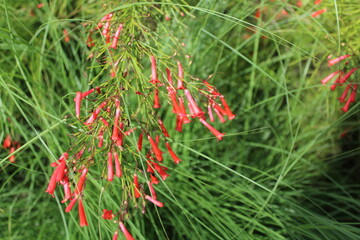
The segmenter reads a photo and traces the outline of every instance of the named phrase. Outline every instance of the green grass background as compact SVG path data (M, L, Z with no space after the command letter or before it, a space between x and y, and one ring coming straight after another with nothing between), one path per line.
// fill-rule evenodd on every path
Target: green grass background
M359 216L359 104L355 103L347 114L342 113L337 99L342 91L329 92L329 87L320 84L320 80L333 71L326 65L327 55L353 54L351 65L358 66L360 13L357 0L325 1L318 6L307 0L301 8L294 6L295 1L204 0L200 1L188 1L189 6L183 6L183 2L172 2L188 11L185 18L172 11L171 18L181 18L183 25L168 23L168 30L186 44L185 50L193 59L189 73L204 79L214 73L211 82L224 94L237 117L224 124L214 125L227 135L220 143L200 124L186 126L182 134L174 132L173 127L170 133L175 139L174 149L183 161L177 166L169 165L171 177L157 190L166 207L159 209L149 207L146 214L137 213L125 224L136 239L360 239ZM88 55L85 44L86 34L80 23L86 20L96 21L102 14L100 5L107 1L47 1L42 9L35 9L39 2L22 0L16 1L0 0L0 140L8 134L23 144L16 154L16 164L9 164L7 150L0 149L0 239L110 239L116 228L115 224L101 219L101 211L107 203L114 206L121 200L100 195L101 183L93 179L88 182L86 208L90 227L79 228L77 212L66 214L59 195L54 199L44 192L53 169L48 165L70 146L69 134L72 130L64 117L73 111L72 98L77 90L87 90L88 80L83 74ZM254 13L258 7L268 9L263 19L254 19ZM310 13L325 7L326 13L317 18L311 18ZM69 29L71 42L64 43L62 30ZM246 39L248 26L256 26L257 32ZM165 123L170 126L174 121L172 114L166 114ZM286 17L275 17L284 7L290 14ZM356 73L351 81L358 81L360 73ZM343 139L339 136L344 130L349 131Z

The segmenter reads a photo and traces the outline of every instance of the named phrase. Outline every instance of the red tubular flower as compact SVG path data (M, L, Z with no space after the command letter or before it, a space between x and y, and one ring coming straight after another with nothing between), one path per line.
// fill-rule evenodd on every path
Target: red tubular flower
M340 84L339 84L341 79L342 79L343 74L344 76L344 72L341 71L339 75L331 86L330 89L332 91L334 91L338 85L342 85Z
M165 137L171 138L170 137L170 136L163 123L161 119L158 119L158 122L163 133Z
M322 1L323 0L315 0L314 5L319 5Z
M173 84L171 73L169 69L167 68L166 67L167 79L170 84Z
M163 203L157 200L156 200L153 198L147 195L146 194L145 199L146 199L153 203L154 204L159 207L163 207L165 205Z
M196 117L200 118L204 117L204 113L201 109L196 103L188 89L185 89L184 91L186 98L187 96L188 101L190 104L193 110Z
M150 162L153 166L153 167L159 174L164 181L165 181L168 176L169 178L169 176L166 172L167 168L162 166L161 166L155 162Z
M70 202L65 209L65 212L70 212L74 206L77 200L78 200L78 196L75 196Z
M107 128L109 125L109 124L105 119L101 117L100 119Z
M215 135L218 140L222 140L222 138L224 135L225 134L221 133L213 127L203 119L201 119L203 118L199 119L201 123L205 126Z
M119 123L118 125L120 114L120 108L117 108L116 110L114 123L113 128L112 137L110 138L114 141L118 140L119 136L118 132L119 130Z
M9 135L8 134L4 140L3 144L3 148L5 148L5 149L10 147L11 145L11 136Z
M138 139L138 151L140 151L141 153L142 147L143 135L141 132Z
M352 69L343 76L339 81L339 83L344 83L357 69L358 68L354 68Z
M167 142L166 141L166 146L170 155L172 158L175 164L177 164L181 161L178 157L173 151L169 143Z
M327 83L329 81L334 77L340 73L342 73L342 71L340 70L337 71L332 73L323 79L321 82L323 85Z
M230 109L224 97L225 96L220 96L220 101L221 99L222 104L224 107L226 114L227 115L229 120L231 120L235 118L235 116Z
M226 121L221 113L215 108L214 109L214 110L216 114L219 118L219 120L223 123L227 122Z
M211 99L208 100L212 103L212 106L213 108L218 110L222 115L227 115L227 112L217 103L213 100Z
M109 15L110 14L106 14L99 22L97 26L97 28L101 29L103 26L103 24L107 19Z
M209 118L211 122L214 122L214 118L212 110L210 103L208 105L208 112Z
M116 145L119 146L123 146L123 138L124 136L123 132L124 128L124 124L122 121L119 125L120 130L117 141L116 140Z
M345 99L351 87L351 84L349 84L345 89L343 93L339 99L340 103L344 103L345 101Z
M297 2L297 6L300 7L302 7L303 3L302 4L302 0L298 0Z
M140 191L140 188L138 180L138 177L135 173L134 176L134 190L135 198L139 198L141 195L139 189Z
M184 124L190 123L191 121L188 117L187 115L185 106L184 101L180 96L178 99L180 111L181 111L181 115L180 113L179 115L181 119Z
M153 84L160 83L160 80L159 82L156 70L156 60L154 56L149 57L151 58L151 73L152 71L151 77L151 81L149 81Z
M106 220L110 220L113 219L114 215L113 216L113 211L111 210L103 209L103 211L102 218Z
M352 55L346 54L348 55L344 55L334 59L328 61L328 63L329 67L333 66L335 64L351 56Z
M79 217L80 221L80 225L81 227L88 226L88 221L87 223L86 215L84 209L83 203L81 198L80 197L78 204Z
M345 104L341 109L343 112L347 112L350 106L351 102L351 97L349 97Z
M159 92L158 88L155 88L154 91L154 103L153 107L156 109L160 108L161 106L159 98Z
M60 160L60 165L58 167L56 179L57 183L58 182L62 180L63 180L65 174L66 164L66 160L68 157L68 153L66 152L60 157L59 162Z
M111 48L116 49L117 47L118 40L121 32L123 28L123 24L120 24L116 32L115 33L114 38L113 36L113 41L110 47Z
M349 108L351 103L355 101L356 94L357 92L358 84L353 84L352 87L352 91L349 98L347 100L345 104L341 110L345 112L347 112Z
M114 154L115 165L115 169L116 175L117 177L121 177L122 176L122 172L120 163L117 152L114 152L113 156Z
M76 195L81 192L82 192L84 184L86 179L86 175L88 171L87 167L86 169L85 167L82 171L82 173L77 184L77 186L74 193Z
M54 193L56 186L56 179L58 168L54 168L56 169L54 170L52 175L49 181L48 187L47 188L45 192L46 192L53 196L54 198Z
M178 114L176 117L176 126L175 130L179 132L182 132L182 127L183 123L182 119Z
M106 37L108 34L109 36L110 22L113 14L111 13L107 15L106 22L104 28L102 32L102 35Z
M150 173L155 173L154 170L154 169L151 164L151 163L152 162L147 160L147 170L146 171Z
M159 181L154 175L150 174L151 182L153 184L158 184L159 182Z
M152 147L152 149L155 155L157 160L160 161L164 160L163 159L162 156L163 152L161 152L161 151L158 147L154 141L151 137L152 136L148 135L148 139Z
M157 197L155 190L153 187L151 182L149 181L148 180L148 184L150 191L151 195L153 198L154 199L158 198Z
M104 102L100 104L98 108L96 108L96 109L89 118L84 124L87 125L89 125L93 123L96 119L98 115L102 109L103 108L104 108L107 103L107 101L104 101Z
M108 153L108 178L107 178L109 182L113 181L113 166L112 155L111 151L109 152Z
M167 86L167 90L171 101L172 101L173 111L175 114L181 114L181 111L176 99L176 92L173 88L169 86L168 88Z
M108 44L112 41L111 40L110 32L108 32L105 38L106 39L106 43ZM115 73L114 72L114 74L115 74ZM114 76L113 75L113 77L114 77Z
M89 95L95 91L94 87L93 89L91 89L81 94L81 97L84 98Z
M76 91L76 97L74 98L76 113L76 117L79 118L80 118L80 110L82 98L82 93L78 91L77 93Z
M184 90L185 88L183 84L184 75L183 72L182 64L179 61L177 62L178 66L178 75L179 79L178 77L177 89Z
M115 231L114 235L113 236L112 240L117 240L118 238L118 231Z
M119 226L124 235L126 239L127 240L134 240L134 239L130 233L128 231L122 221L121 223L120 221Z
M71 191L70 186L67 175L64 179L63 184L62 182L64 189L64 196L65 194L63 201L62 199L61 203L65 203L67 201L71 198Z
M350 100L351 102L355 102L356 95L358 86L360 84L353 84L352 93L351 91Z
M319 10L315 12L314 12L310 15L314 18L326 12L328 10L326 9L322 9L320 10Z

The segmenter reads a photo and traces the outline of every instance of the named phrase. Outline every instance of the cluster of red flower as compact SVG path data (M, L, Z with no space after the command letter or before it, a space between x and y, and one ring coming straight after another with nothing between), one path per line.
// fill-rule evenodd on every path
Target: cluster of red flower
M355 102L356 92L357 94L357 89L359 84L351 83L348 82L348 80L353 73L358 69L356 68L357 67L353 68L347 72L343 70L338 70L332 73L323 79L322 79L321 83L324 84L328 83L330 80L337 76L336 80L334 82L331 86L330 88L333 92L335 90L337 86L342 86L343 84L347 84L347 86L342 94L339 98L340 103L345 103L343 107L340 109L346 113L349 109L351 103ZM350 57L351 55L347 54L328 61L328 63L329 67L330 67L340 62L345 59ZM349 92L351 88L351 92L350 95L347 93L350 93ZM347 66L348 62L344 64ZM348 95L350 96L347 98Z
M177 61L177 85L173 81L172 71L167 66L163 74L159 75L160 69L154 56L150 56L151 68L151 74L150 81L141 82L135 87L130 81L139 77L128 68L124 69L122 74L118 74L119 70L118 63L125 60L119 59L108 65L112 67L110 71L111 79L85 92L77 92L74 100L76 121L82 123L82 130L76 135L79 140L70 150L66 152L51 166L55 167L46 192L53 195L58 182L64 187L64 198L61 203L69 202L65 210L69 213L77 201L79 210L80 226L88 226L83 204L85 181L91 170L96 158L105 166L103 172L108 182L115 181L114 176L121 178L123 195L121 210L115 213L111 210L104 209L103 219L112 219L117 216L118 226L127 239L133 239L123 223L128 213L129 201L136 205L139 199L142 203L144 213L147 200L158 207L164 207L163 203L159 201L153 185L165 180L170 176L167 172L168 168L164 166L161 148L165 147L176 165L181 161L172 149L170 136L162 120L158 117L154 117L163 104L170 103L173 112L176 116L176 130L182 132L184 124L190 123L194 119L198 119L220 141L224 135L207 122L207 116L211 122L215 121L213 110L221 122L225 122L225 115L230 120L235 118L223 95L207 81L186 81L182 64ZM114 51L122 51L122 46L120 34L126 30L126 24L118 24L113 28L112 20L116 13L109 13L100 20L95 29L91 30L87 40L87 47L96 48L98 43L103 44L92 37L94 32L99 30L107 45L107 51L114 58ZM82 118L82 104L84 100L94 104L92 112L86 117ZM138 160L146 162L147 169L141 169ZM148 100L153 92L152 107L148 106ZM115 240L119 234L117 230L114 235ZM143 141L143 136L146 136L147 144ZM204 107L208 111L203 111ZM70 151L75 153L70 155Z

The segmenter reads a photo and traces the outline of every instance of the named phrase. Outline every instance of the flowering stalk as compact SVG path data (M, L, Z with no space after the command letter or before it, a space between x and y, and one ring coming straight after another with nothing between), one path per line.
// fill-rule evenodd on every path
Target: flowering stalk
M91 173L101 172L100 176L94 176L92 180L107 179L105 190L113 183L121 187L122 205L115 211L104 209L102 216L104 220L115 219L127 239L134 239L122 223L133 215L131 210L142 206L147 206L149 202L159 207L164 207L163 203L158 200L161 196L157 195L153 186L168 179L171 174L168 168L170 164L178 164L182 161L172 148L171 136L161 117L168 111L173 113L177 131L181 132L192 122L191 118L198 120L220 140L225 135L206 122L207 116L214 123L213 110L219 117L221 122L225 122L225 115L230 120L235 118L223 95L208 82L189 77L184 62L164 54L161 58L154 55L160 51L147 43L143 44L144 39L153 39L157 35L151 30L156 28L152 20L134 17L134 9L124 8L103 16L97 24L90 28L86 43L93 59L99 62L99 76L91 80L91 84L97 84L96 79L101 79L99 85L92 86L85 92L77 91L74 99L76 123L81 131L74 133L74 144L53 165L54 169L46 191L53 196L57 185L61 183L64 196L62 203L68 202L64 212L69 212L78 204L80 226L88 226L83 203L87 196L85 188L87 176L94 166L101 168ZM150 18L162 11L149 12L149 8L139 6L137 11ZM177 72L176 83L172 78L172 73ZM118 238L117 230L112 238ZM146 62L138 59L151 59ZM202 110L207 108L207 114ZM167 152L161 152L165 147ZM4 142L4 147L9 144Z

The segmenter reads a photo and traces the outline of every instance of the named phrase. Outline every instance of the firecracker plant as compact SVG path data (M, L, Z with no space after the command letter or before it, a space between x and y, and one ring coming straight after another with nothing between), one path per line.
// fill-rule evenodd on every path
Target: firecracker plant
M78 130L71 135L72 143L68 150L61 155L59 159L50 165L54 168L46 192L53 196L56 188L61 188L64 197L61 202L66 205L65 212L71 212L77 204L80 226L89 226L83 203L87 201L86 184L88 178L116 183L117 192L112 194L121 195L122 201L118 203L118 209L103 209L102 219L113 220L127 239L134 239L125 227L125 221L140 209L145 214L148 203L162 208L165 204L156 193L156 185L167 179L171 174L166 166L181 163L181 157L171 149L174 143L167 129L172 126L165 126L162 120L162 115L169 111L173 113L175 130L181 133L184 126L193 122L199 122L219 140L225 135L213 126L217 120L222 123L235 118L223 95L210 83L212 79L201 80L186 72L187 65L191 62L188 55L184 53L185 46L174 36L159 36L157 32L159 21L170 22L174 20L166 13L173 12L181 16L185 13L175 7L142 5L115 10L127 1L123 3L103 8L112 10L104 14L97 22L83 24L87 34L85 47L89 49L89 61L93 64L84 71L92 72L94 77L89 80L89 89L85 91L77 91L74 97L74 110L72 126ZM166 37L174 45L166 46L153 43L160 37ZM100 177L95 174L91 169L100 169ZM117 239L118 231L115 231L113 239ZM166 49L170 49L166 55Z

